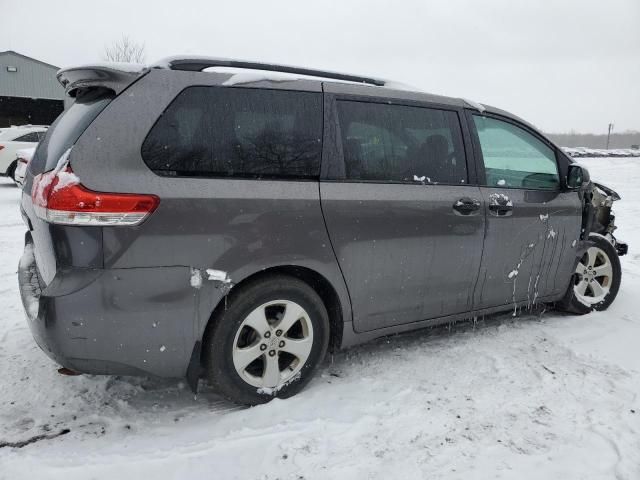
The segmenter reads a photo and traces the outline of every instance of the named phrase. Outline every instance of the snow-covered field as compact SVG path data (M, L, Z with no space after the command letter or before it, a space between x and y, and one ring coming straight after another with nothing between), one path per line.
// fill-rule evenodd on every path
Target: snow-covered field
M581 159L591 169L592 177L616 189L624 199L616 204L619 237L630 242L630 254L623 258L623 283L617 300L608 311L577 317L548 313L514 319L505 316L384 339L335 355L300 396L245 410L223 402L206 389L196 397L181 382L111 377L67 377L56 374L56 366L35 346L22 314L15 271L23 246L23 226L18 210L18 190L5 180L0 180L0 474L2 480L58 478L67 480L96 478L335 479L341 478L428 479L640 479L640 242L640 159L634 158Z
M625 148L613 149L598 149L583 147L562 147L565 153L566 153L573 157L640 157L640 149Z

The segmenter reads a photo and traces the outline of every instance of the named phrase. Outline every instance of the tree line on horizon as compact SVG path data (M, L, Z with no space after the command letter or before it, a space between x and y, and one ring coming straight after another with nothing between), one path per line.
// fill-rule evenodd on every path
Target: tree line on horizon
M567 147L583 147L601 149L607 148L607 134L584 134L572 132L570 133L562 133L558 134L550 133L546 134L551 140L560 146ZM628 131L619 133L612 133L609 142L609 148L630 148L635 145L640 147L640 131Z

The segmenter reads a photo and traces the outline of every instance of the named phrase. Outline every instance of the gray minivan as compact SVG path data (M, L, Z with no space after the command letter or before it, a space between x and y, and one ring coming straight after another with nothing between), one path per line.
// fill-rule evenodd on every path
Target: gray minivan
M378 79L299 68L222 59L172 57L149 67L99 65L64 69L57 76L75 102L52 125L30 164L20 206L28 229L19 270L21 293L30 328L39 347L68 371L103 374L185 377L194 390L203 375L223 396L247 405L296 394L310 379L328 349L342 348L385 335L500 311L518 312L549 304L578 314L608 308L619 290L621 270L618 256L626 253L626 244L616 241L611 203L620 198L611 189L591 182L587 172L529 124L504 111L468 101L412 91Z

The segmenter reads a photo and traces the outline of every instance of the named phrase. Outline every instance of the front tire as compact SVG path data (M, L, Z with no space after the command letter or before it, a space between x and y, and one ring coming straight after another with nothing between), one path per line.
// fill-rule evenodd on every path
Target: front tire
M210 383L225 397L236 403L254 405L268 402L275 397L286 398L296 394L308 383L317 367L324 358L329 340L329 321L326 308L317 293L307 284L296 278L280 275L274 275L250 283L230 293L226 307L217 312L203 342L205 372Z
M585 314L595 310L599 311L606 310L615 299L619 290L621 281L621 267L618 255L613 245L604 236L592 234L589 238L587 249L579 260L567 292L564 298L559 304L560 310L578 314Z

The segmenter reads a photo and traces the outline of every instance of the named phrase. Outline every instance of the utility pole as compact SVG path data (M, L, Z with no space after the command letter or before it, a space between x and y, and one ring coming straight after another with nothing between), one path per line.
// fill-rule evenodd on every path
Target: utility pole
M612 132L614 125L613 123L609 123L608 127L608 131L606 147L607 151L609 149L611 132Z

